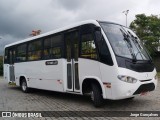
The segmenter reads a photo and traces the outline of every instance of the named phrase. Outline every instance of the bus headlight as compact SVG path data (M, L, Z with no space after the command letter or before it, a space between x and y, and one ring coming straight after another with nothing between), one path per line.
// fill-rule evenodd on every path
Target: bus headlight
M132 83L136 83L137 81L138 80L134 78L129 76L122 75L118 75L118 79L125 82Z

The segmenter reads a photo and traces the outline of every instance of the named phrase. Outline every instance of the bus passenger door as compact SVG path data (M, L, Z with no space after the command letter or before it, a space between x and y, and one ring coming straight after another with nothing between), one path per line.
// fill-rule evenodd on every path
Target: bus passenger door
M15 55L15 51L14 48L10 48L12 49L9 49L9 67L8 65L9 73L9 77L8 77L10 82L14 82L15 81L15 77L14 66Z
M65 34L65 38L66 50L67 66L67 91L78 92L80 92L79 74L79 66L78 62L79 52L79 32L77 31L71 31L73 32L69 32Z

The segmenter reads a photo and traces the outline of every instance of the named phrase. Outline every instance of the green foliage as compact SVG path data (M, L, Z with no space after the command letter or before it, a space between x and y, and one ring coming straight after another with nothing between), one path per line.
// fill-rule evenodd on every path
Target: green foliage
M0 57L0 76L4 75L3 74L3 59L4 58Z
M159 17L155 15L147 16L144 14L139 14L135 16L136 18L135 20L131 22L130 27L138 36L143 42L146 47L149 51L152 57L153 56L154 56L157 50L156 48L160 45L159 41L160 39L160 18L157 18Z

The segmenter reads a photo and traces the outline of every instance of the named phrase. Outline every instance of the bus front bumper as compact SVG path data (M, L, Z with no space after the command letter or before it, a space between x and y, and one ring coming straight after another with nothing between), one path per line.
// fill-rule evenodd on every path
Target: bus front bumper
M138 81L137 83L128 83L121 81L118 82L114 84L114 82L111 86L112 90L112 94L109 99L114 100L118 100L122 99L129 98L139 95L145 95L150 92L155 90L157 86L157 81L159 81L153 78L151 81L146 82L142 82ZM107 89L106 90L107 92Z

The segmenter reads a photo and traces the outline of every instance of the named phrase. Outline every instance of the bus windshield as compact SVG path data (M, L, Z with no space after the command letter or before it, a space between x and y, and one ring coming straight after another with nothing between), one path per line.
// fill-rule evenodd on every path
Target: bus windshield
M142 44L138 38L135 34L134 32L127 28L116 24L106 23L102 23L104 22L100 23L113 49L116 55L136 60L150 60L150 56L149 55L146 51Z

